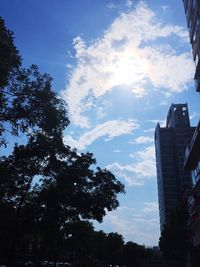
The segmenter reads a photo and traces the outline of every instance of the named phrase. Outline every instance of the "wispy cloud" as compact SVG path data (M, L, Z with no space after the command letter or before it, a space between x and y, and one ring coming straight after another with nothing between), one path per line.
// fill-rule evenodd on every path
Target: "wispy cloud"
M170 106L169 102L165 100L164 100L162 101L161 101L159 105L162 106Z
M107 100L105 100L101 102L101 105L98 105L96 109L96 117L97 119L101 119L105 117L107 114L107 110L113 106L112 103Z
M161 127L166 127L166 119L152 119L147 121L157 125L159 123Z
M122 1L121 4L119 0L116 5L116 1L108 3L107 6L108 9L119 9L119 10L123 8L124 6L128 7L126 8L131 8L133 5L133 1L131 0L125 0L124 3L125 1L125 5L124 4Z
M112 151L115 153L120 153L122 151L118 149L116 149Z
M156 175L155 164L155 151L154 146L149 146L144 149L133 154L132 153L132 157L135 161L131 164L121 164L117 162L115 162L106 166L106 168L110 169L118 178L122 178L126 181L129 186L140 186L144 185L145 181L150 179Z
M144 203L144 205L143 212L147 214L150 213L158 213L159 207L158 208L158 203L156 202L148 202Z
M141 98L146 95L148 94L145 88L143 87L136 87L130 91L136 96L134 97Z
M137 138L136 138L134 143L141 144L146 144L151 143L155 140L154 139L153 137L145 136L141 136Z
M109 4L108 2L107 8L110 9L114 9L118 7L118 6L111 2Z
M199 120L200 116L200 113L196 112L193 112L190 116L190 120L197 119L198 118Z
M139 125L136 121L132 120L125 121L121 120L112 120L98 125L91 130L86 132L77 140L67 134L64 138L64 142L68 145L70 146L81 150L86 148L87 146L91 144L96 140L101 137L104 137L104 141L108 141L114 138L115 137L120 136L125 134L129 134L139 127Z
M144 97L147 92L146 84L150 82L154 91L158 89L165 92L181 92L187 89L187 84L192 80L193 74L193 65L190 53L179 53L175 50L174 45L158 45L155 41L172 36L178 40L179 44L188 40L188 32L179 26L170 24L164 24L156 19L156 14L144 3L140 2L133 11L121 13L113 22L104 33L103 36L88 46L80 36L76 37L73 44L76 54L77 66L71 72L71 76L66 89L63 93L63 97L67 100L71 120L73 124L83 127L91 127L91 122L86 113L95 106L93 106L96 99L119 86L130 89L136 97ZM110 8L115 7L110 4ZM126 2L131 4L131 1Z
M146 129L145 128L144 133L154 132L155 130L155 128L148 128L150 129Z
M133 1L131 0L127 0L126 2L126 6L129 8L131 8L133 4Z
M117 211L109 212L105 218L104 222L107 226L111 225L113 230L123 235L126 242L131 240L136 243L143 244L145 239L145 245L154 246L158 244L159 236L159 225L158 210L158 206L156 202L146 202L141 205L142 206L139 212L138 209L130 207L120 207ZM101 225L97 225L98 228Z

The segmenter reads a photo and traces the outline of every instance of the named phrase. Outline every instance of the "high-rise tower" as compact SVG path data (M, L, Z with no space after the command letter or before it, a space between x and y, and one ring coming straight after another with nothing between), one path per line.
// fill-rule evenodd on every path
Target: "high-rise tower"
M190 42L192 46L193 56L193 60L194 58L196 68L194 77L195 81L196 89L199 93L200 91L200 1L198 0L183 0L187 22L188 28L189 30Z
M195 128L190 126L190 122L189 117L187 104L172 104L170 108L167 116L166 127L162 127L158 124L156 127L155 134L156 161L157 169L157 177L158 191L159 207L160 223L161 231L163 230L163 226L167 223L170 217L172 209L176 207L178 201L183 193L188 195L192 187L192 180L190 172L184 170L184 156L185 150L190 140Z
M193 251L194 257L198 263L197 262L197 266L199 266L200 245L200 120L199 122L191 141L186 150L185 157L185 170L192 171L193 183L193 189L190 196L188 201L189 215L190 216L189 221L188 227L191 231L191 242L196 252ZM191 46L192 44L193 58L196 66L194 80L195 78L196 91L200 92L200 0L183 0L189 32Z

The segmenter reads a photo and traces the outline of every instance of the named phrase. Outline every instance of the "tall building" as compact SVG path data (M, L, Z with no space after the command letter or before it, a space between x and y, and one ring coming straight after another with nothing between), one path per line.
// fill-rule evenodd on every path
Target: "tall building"
M183 0L188 28L189 30L190 42L192 46L193 56L196 68L194 77L195 81L196 89L199 93L200 91L200 1L198 0Z
M200 256L200 120L191 141L187 148L185 152L185 170L193 171L192 172L193 189L190 196L188 200L189 216L190 214L189 223L189 227L191 234L191 241L194 247L199 247L199 248L198 252Z
M167 116L166 127L162 127L158 124L155 131L155 141L156 157L157 175L158 193L159 207L160 223L161 231L163 230L163 226L168 222L171 215L171 211L176 207L178 201L183 193L188 196L191 190L192 186L192 180L190 171L184 171L184 156L185 150L189 142L194 131L194 127L190 127L190 123L188 109L187 104L172 104L170 108Z
M191 250L196 261L198 264L194 266L199 266L200 244L200 120L195 131L190 143L187 148L185 152L185 170L192 171L193 183L193 189L190 196L188 200L189 216L190 214L189 223L189 228L191 232L191 243L193 248L196 248ZM183 0L189 32L191 46L192 44L193 58L196 66L194 78L195 79L196 91L200 92L200 0Z

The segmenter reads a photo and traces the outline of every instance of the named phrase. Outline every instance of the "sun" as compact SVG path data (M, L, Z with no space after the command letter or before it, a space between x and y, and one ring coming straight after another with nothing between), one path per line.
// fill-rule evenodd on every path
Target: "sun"
M140 82L144 77L147 71L147 64L144 60L139 53L131 53L130 51L126 51L122 53L118 53L117 55L111 55L111 63L109 67L109 72L111 73L110 78L111 87L112 86L125 85L131 85L135 83Z

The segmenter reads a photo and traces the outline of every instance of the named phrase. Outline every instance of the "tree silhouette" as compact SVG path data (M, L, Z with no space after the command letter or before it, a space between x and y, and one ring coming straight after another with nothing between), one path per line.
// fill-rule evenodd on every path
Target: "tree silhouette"
M2 70L0 78L0 100L1 104L0 113L0 145L8 145L10 140L5 138L5 134L8 130L11 137L21 134L24 138L22 144L16 143L11 154L0 158L0 171L1 175L0 184L0 260L7 262L7 266L12 266L22 259L30 257L39 265L41 260L51 256L56 261L60 256L63 249L67 244L66 237L68 233L68 226L86 219L93 219L101 222L107 211L115 210L119 204L116 194L124 192L124 187L111 172L105 169L95 168L96 161L92 153L79 153L63 143L63 130L68 126L69 122L67 115L66 103L61 100L52 89L51 84L52 79L49 75L40 73L38 67L34 65L27 69L22 68L19 53L14 45L13 35L5 26L4 21L0 18L0 36L3 41L0 47L0 66Z
M33 65L29 68L25 69L21 67L22 61L20 55L14 44L13 33L9 30L6 29L4 21L0 16L0 98L0 145L6 145L7 141L5 137L5 132L17 136L20 132L29 136L38 131L45 131L46 134L52 135L60 132L70 123L67 114L66 103L59 98L57 96L51 87L52 78L47 74L41 74L37 66Z
M123 248L124 242L122 235L121 235L117 233L110 233L105 235L104 240L103 238L98 254L99 252L99 259L105 263L107 265L113 264L118 265L120 262L120 253Z
M0 59L1 57L0 66L0 88L7 86L9 82L13 72L19 68L21 64L21 58L19 55L19 53L14 44L13 32L9 30L5 27L5 23L3 19L0 17L0 41L1 39L0 46Z

